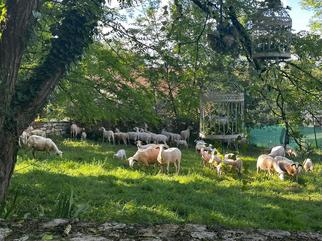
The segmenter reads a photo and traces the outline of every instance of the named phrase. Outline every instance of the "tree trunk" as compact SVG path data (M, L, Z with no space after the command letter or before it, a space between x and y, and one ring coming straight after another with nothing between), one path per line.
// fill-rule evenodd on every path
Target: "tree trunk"
M3 130L1 131L0 132L0 165L0 200L4 200L7 188L8 188L11 177L15 166L17 155L17 139L15 134L10 130Z

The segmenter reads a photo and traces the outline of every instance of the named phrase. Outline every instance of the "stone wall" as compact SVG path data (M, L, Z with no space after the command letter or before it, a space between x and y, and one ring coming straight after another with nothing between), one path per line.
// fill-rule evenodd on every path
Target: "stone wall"
M71 123L68 121L53 121L49 122L34 122L32 125L34 129L40 129L46 132L46 135L50 136L51 135L64 135L69 134L70 127Z
M0 241L15 240L15 241L52 240L89 241L135 241L139 240L152 241L248 241L293 241L297 240L314 241L322 241L322 232L310 232L275 230L251 229L229 229L218 226L211 226L192 224L179 225L171 224L150 225L138 224L108 223L92 223L80 222L63 219L56 219L51 221L24 220L21 222L6 222L0 219Z

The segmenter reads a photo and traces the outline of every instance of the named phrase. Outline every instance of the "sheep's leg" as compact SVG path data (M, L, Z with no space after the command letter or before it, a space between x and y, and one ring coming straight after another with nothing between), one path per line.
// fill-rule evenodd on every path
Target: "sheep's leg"
M180 170L180 160L177 160L177 168L178 166L177 174L179 174Z
M32 155L34 159L36 159L35 154L35 149L32 149Z
M167 174L169 174L170 162L168 160L167 165Z
M178 174L178 170L177 161L175 161L173 162L175 167L176 173L177 174Z

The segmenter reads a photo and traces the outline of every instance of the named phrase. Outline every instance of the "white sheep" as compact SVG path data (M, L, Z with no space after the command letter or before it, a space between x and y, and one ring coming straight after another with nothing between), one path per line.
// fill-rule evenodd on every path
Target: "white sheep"
M177 148L171 148L164 150L164 145L160 145L160 148L159 153L157 159L161 167L160 171L162 172L162 167L165 163L167 166L167 173L169 173L169 169L170 163L173 163L175 167L176 171L176 174L179 174L180 169L181 155L182 157L181 151Z
M144 164L145 166L149 166L150 164L154 164L158 163L157 159L159 154L159 148L151 147L150 148L144 149L138 149L137 151L132 157L128 158L129 166L132 167L133 167L134 163L137 162Z
M186 140L176 140L175 142L177 146L178 147L182 146L186 148L188 148L188 144Z
M27 146L32 149L32 154L35 159L35 151L46 151L47 153L52 152L53 152L61 157L62 157L63 152L59 150L55 143L49 138L47 138L40 136L35 135L31 135L28 139L27 142Z
M122 140L123 142L124 143L122 144L127 145L127 140L128 142L129 137L128 133L122 132L117 128L116 127L114 135L115 139L118 141L119 145Z
M112 141L113 145L115 144L115 140L114 133L112 130L108 130L108 131L103 127L101 127L100 126L99 131L102 131L102 135L103 137L102 141L104 142L104 139L107 139L109 143L110 145Z
M138 136L137 132L127 132L129 139L130 142L131 140L134 144L138 139Z
M135 128L137 133L138 139L138 140L143 141L147 144L151 143L151 133L144 132L144 130L143 128L140 132L139 128L135 127L137 128Z
M81 140L83 140L83 141L87 139L87 133L84 131L82 131L81 136Z
M220 176L221 174L221 169L223 164L229 165L236 169L237 169L238 173L241 174L243 165L243 163L241 159L239 157L235 156L236 159L224 158L224 159L217 167L217 172L218 172Z
M192 131L192 127L190 126L189 125L187 129L180 132L181 138L181 139L186 141L189 142L190 134L191 129Z
M39 136L46 137L46 132L40 129L34 129L30 131L30 135L35 135Z
M19 147L22 147L27 145L27 142L28 138L30 135L27 131L23 131L21 135L19 137L18 141Z
M80 133L81 135L82 131L85 131L85 128L78 127L77 124L73 123L70 128L70 132L71 138L76 138Z
M153 134L153 139L154 143L159 144L157 143L162 143L166 145L167 143L168 137L166 135L160 134L154 134L153 132L154 136Z
M117 151L113 156L116 158L123 160L123 159L127 159L126 152L124 149L121 149Z
M311 159L307 158L303 163L304 170L307 172L313 171L313 163Z
M281 156L278 156L274 158L276 160L276 164L278 165L274 165L274 167L275 171L279 174L279 178L282 180L284 180L285 173L296 178L297 181L299 175L302 171L303 166L297 162L295 162L285 157Z
M270 153L268 154L273 157L280 156L286 156L284 155L288 154L288 156L292 157L292 156L296 157L297 155L297 153L291 148L286 148L286 151L284 147L285 146L280 145L278 146L276 146L272 148Z
M160 146L157 144L150 144L142 145L142 141L139 140L136 142L138 149L146 149L151 147L154 148Z
M197 140L195 141L196 143L195 149L199 154L202 148L206 149L204 148L206 148L206 144L207 144L205 141L201 140Z

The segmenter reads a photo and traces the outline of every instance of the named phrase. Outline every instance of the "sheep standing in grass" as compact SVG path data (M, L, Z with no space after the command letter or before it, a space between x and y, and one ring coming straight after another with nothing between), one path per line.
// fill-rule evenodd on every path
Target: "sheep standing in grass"
M219 169L220 174L221 172L221 170L222 164L229 165L237 170L240 175L242 171L242 169L243 163L241 159L239 157L235 156L236 159L224 158L224 160L219 164L219 168L218 167L217 172L218 170Z
M177 146L178 147L182 146L186 148L188 148L188 144L186 140L176 140L175 142Z
M180 132L181 138L181 139L186 141L189 142L190 134L190 132L192 128L193 127L189 126L188 127L187 129Z
M268 171L269 175L272 173L270 172L275 170L274 166L275 168L276 164L276 160L270 155L263 154L258 157L256 166L257 172L258 174L259 170L263 170Z
M154 147L150 147L146 149L138 149L136 153L133 156L128 158L129 166L132 167L133 167L134 163L138 162L144 164L145 166L149 166L149 165L158 163L157 159L159 154L159 148Z
M115 144L115 140L114 133L112 130L108 130L108 132L104 127L100 127L99 130L100 131L102 131L103 141L104 143L104 139L107 139L109 143L110 145L112 141L113 145Z
M286 148L286 151L284 147L285 146L278 145L280 146L276 146L271 149L271 151L269 155L273 157L280 156L286 156L284 155L288 154L288 156L292 157L296 157L297 155L297 153L291 148Z
M126 152L124 149L121 149L117 151L113 156L114 157L122 160L127 159Z
M196 140L195 143L196 141L195 151L196 149L197 153L201 153L200 152L202 148L205 150L206 146L207 143L205 141L201 140Z
M73 123L70 128L70 132L71 138L76 138L78 135L82 133L82 131L85 131L85 128L78 127L75 123Z
M160 168L161 173L163 169L162 166L166 164L167 166L167 173L169 173L170 162L171 163L173 163L175 167L176 171L176 174L179 174L180 169L181 155L182 157L181 151L177 148L171 148L164 150L164 145L160 145L160 148L159 153L157 159L160 165L161 165L161 170Z
M158 144L150 144L142 145L142 141L139 140L136 142L138 149L142 149L155 148L159 146Z
M304 170L307 172L312 172L313 170L313 163L311 159L307 158L303 163Z
M276 161L276 165L274 166L275 170L279 175L280 180L284 180L285 173L296 178L296 182L298 179L299 174L303 171L302 170L303 166L297 162L295 162L285 157L281 156L278 156L274 158Z
M114 135L116 140L117 140L120 145L121 140L125 146L126 144L127 146L127 142L129 138L129 137L128 133L123 132L119 132L121 131L117 128L116 127Z
M30 135L35 135L39 136L46 137L46 132L40 129L34 129L30 131Z
M47 138L35 135L31 135L28 139L27 142L27 146L32 149L32 154L35 159L35 151L46 151L47 153L52 152L62 157L62 151L60 151L54 142L49 138Z

